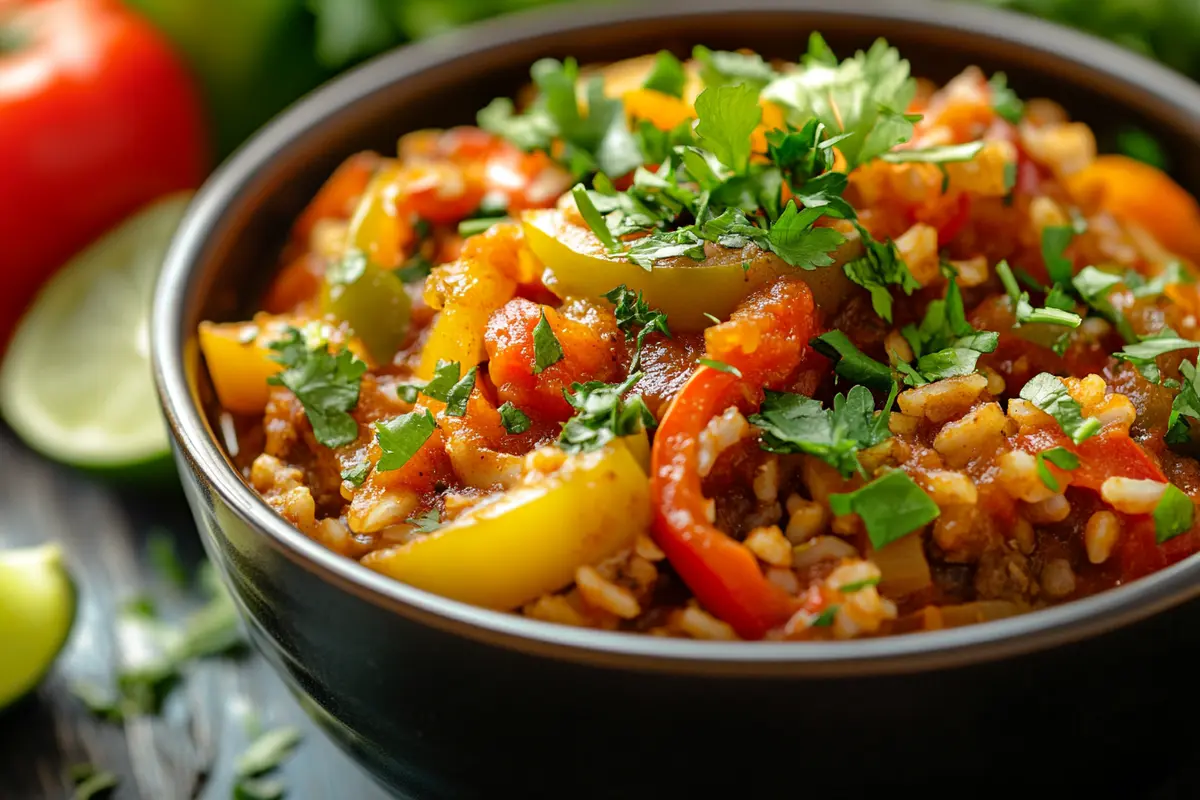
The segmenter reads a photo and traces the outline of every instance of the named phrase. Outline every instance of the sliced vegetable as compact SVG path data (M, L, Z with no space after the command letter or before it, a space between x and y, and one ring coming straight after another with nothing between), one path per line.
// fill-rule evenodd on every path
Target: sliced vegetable
M570 584L579 566L596 563L626 546L648 527L650 502L647 477L623 441L611 441L599 450L567 456L562 466L552 474L499 495L472 508L425 537L400 546L372 552L362 560L366 566L414 586L459 601L507 611Z

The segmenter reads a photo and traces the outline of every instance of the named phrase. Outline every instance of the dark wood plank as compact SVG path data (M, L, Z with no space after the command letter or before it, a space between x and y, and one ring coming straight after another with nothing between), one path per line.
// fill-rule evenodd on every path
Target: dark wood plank
M88 761L118 774L122 781L115 800L227 800L231 795L235 759L248 743L247 721L255 717L264 728L285 724L297 725L305 734L304 742L281 772L293 800L345 798L384 800L386 794L315 728L265 661L253 653L237 658L210 659L193 665L159 717L136 719L117 725L93 719L68 689L80 678L107 683L131 643L118 641L114 623L117 609L130 598L147 592L155 596L165 617L179 617L201 601L195 593L176 590L155 574L146 557L146 538L156 530L170 535L183 560L193 569L204 558L189 511L177 487L151 492L142 487L119 490L43 460L16 442L6 429L0 432L0 548L55 540L63 542L79 592L79 611L70 641L49 677L34 694L0 716L0 798L6 800L58 799L71 797L66 771L70 765Z

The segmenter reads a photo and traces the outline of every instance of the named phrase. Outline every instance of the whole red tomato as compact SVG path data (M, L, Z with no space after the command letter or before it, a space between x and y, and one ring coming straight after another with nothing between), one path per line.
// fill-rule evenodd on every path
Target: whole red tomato
M0 348L40 284L78 250L147 202L165 193L198 186L207 171L207 144L200 102L188 72L158 32L115 0L0 0L0 220Z

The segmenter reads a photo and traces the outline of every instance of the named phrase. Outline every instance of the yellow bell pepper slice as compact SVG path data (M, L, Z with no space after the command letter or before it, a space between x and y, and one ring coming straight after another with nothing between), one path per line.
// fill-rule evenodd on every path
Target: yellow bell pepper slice
M318 326L317 335L330 342L331 349L336 351L338 342L342 339L341 331L326 323L311 322L301 318L260 313L250 322L223 323L201 322L198 328L199 343L220 404L225 409L234 413L251 414L262 413L267 405L270 390L267 379L282 370L283 366L271 357L276 354L269 345L282 337L288 326L304 329L308 326ZM345 343L347 348L368 365L372 365L362 341L352 338Z
M664 260L649 271L626 261L608 257L602 244L589 228L568 222L560 209L525 211L522 218L527 244L547 268L542 280L545 286L561 298L599 298L622 283L632 290L643 292L647 304L666 313L672 331L700 331L712 324L706 313L725 320L750 292L781 274L799 275L809 284L819 307L831 313L856 287L849 282L840 266L845 257L840 250L833 266L810 270L798 270L772 254L751 246L741 249L719 248L702 263L685 257ZM844 248L846 256L853 256L853 248Z
M425 298L430 307L441 310L431 327L422 351L417 376L424 380L432 379L438 360L458 361L464 371L487 359L484 336L490 315L515 296L516 282L482 259L475 260L461 259L434 269L425 285Z
M630 545L638 534L647 531L650 521L649 480L624 442L614 441L599 450L567 456L560 469L481 503L424 538L369 554L361 562L370 568L411 585L461 602L507 611L571 584L579 566L595 563Z

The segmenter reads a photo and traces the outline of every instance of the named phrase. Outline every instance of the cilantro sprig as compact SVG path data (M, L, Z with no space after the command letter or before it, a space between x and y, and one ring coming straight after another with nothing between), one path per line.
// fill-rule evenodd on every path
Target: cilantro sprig
M571 454L599 449L614 438L630 435L654 427L656 420L639 394L624 396L642 378L642 373L633 373L622 383L614 384L592 381L584 384L574 383L569 391L564 390L564 396L575 410L575 415L565 423L557 441L558 447Z
M318 442L333 449L352 443L358 437L358 424L349 413L357 406L362 376L367 366L344 347L335 354L330 353L328 342L310 343L304 333L295 327L288 327L283 338L270 344L272 359L286 367L281 372L267 379L268 384L284 386L293 392L302 405Z
M615 305L614 313L618 326L624 333L627 340L635 340L635 346L629 372L636 372L639 367L642 350L647 338L656 332L667 338L671 338L666 314L649 306L642 292L633 292L624 283L602 296ZM634 328L640 328L635 334Z
M1069 395L1065 385L1061 379L1049 373L1040 373L1028 381L1018 395L1055 419L1063 431L1077 445L1099 432L1102 426L1098 419L1083 417L1081 405Z
M836 394L831 409L823 408L819 401L802 395L767 390L759 412L748 419L762 431L761 449L777 453L802 453L814 456L831 465L847 478L856 473L865 475L857 457L858 452L871 447L889 438L888 418L899 387L893 384L883 410L876 413L874 398L865 386L853 386L847 394Z
M900 330L913 352L914 359L910 364L896 359L895 366L904 374L906 383L915 386L946 378L974 373L979 355L994 352L1000 338L997 332L977 330L967 321L963 299L955 278L950 277L945 299L929 301L920 326L908 324Z

